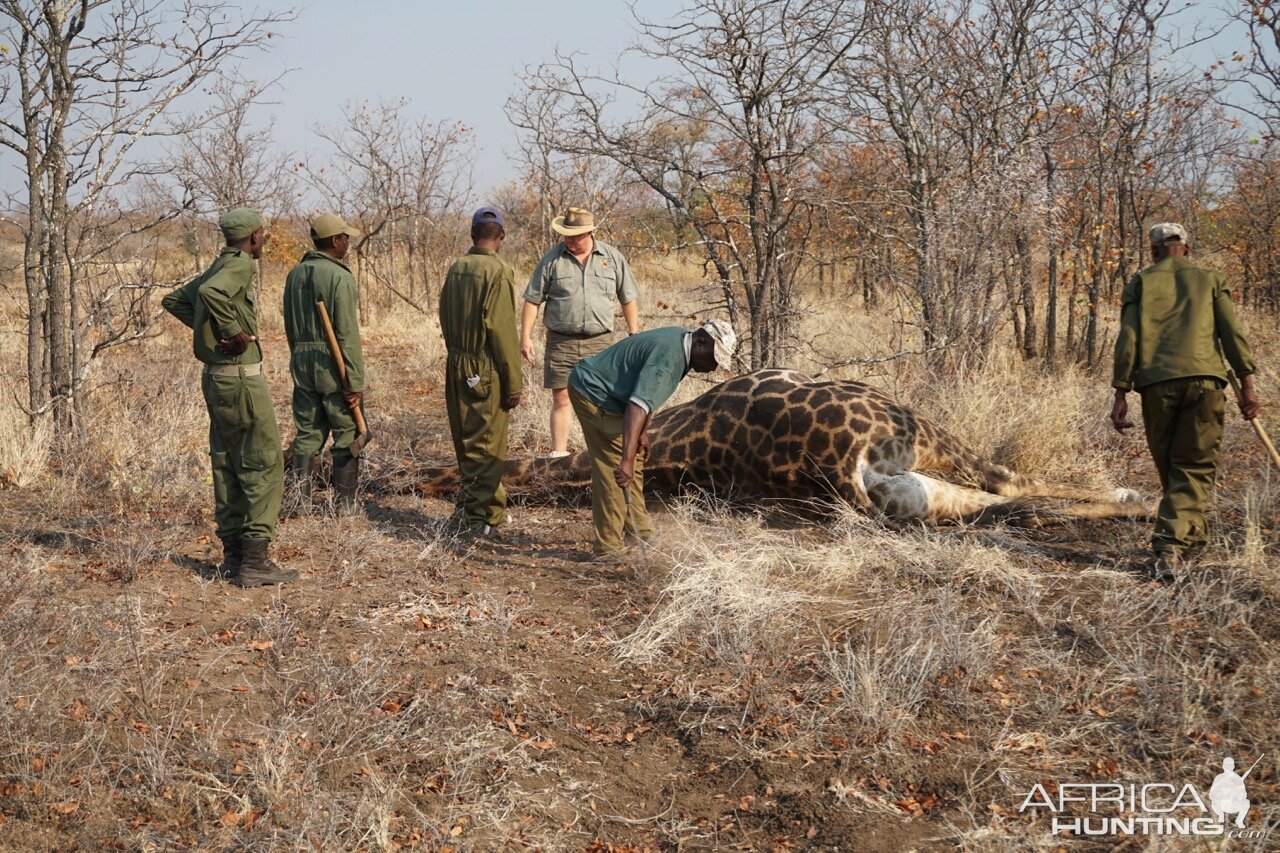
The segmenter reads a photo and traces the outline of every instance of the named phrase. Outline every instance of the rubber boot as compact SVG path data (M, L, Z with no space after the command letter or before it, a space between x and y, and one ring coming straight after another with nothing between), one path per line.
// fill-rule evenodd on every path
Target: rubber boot
M221 563L209 569L201 570L201 576L210 580L230 580L240 573L243 563L243 550L242 539L238 535L222 539L223 549L223 559Z
M308 511L312 500L314 459L313 454L302 454L294 453L291 475L294 486L297 490L300 505L304 512Z
M350 514L359 510L359 503L357 495L359 479L360 462L359 458L343 455L334 455L332 466L331 482L334 492L337 511L341 514Z
M240 573L231 578L234 584L243 588L248 588L274 584L281 584L297 580L299 576L297 571L284 569L268 558L268 539L243 538L243 563Z

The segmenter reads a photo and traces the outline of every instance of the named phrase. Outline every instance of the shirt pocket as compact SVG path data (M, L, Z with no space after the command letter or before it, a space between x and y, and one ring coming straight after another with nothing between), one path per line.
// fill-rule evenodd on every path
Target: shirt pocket
M550 281L549 290L545 296L550 299L566 299L576 294L581 287L582 277L579 273L571 271L564 273L557 273Z

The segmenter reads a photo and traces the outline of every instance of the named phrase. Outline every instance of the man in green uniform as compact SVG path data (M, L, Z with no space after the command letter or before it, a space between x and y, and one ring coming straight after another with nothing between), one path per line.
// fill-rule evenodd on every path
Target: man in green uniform
M471 229L472 249L449 268L440 297L439 310L441 327L447 350L445 390L450 427L461 476L455 516L464 529L477 536L490 538L505 519L506 494L500 481L507 453L508 412L519 404L522 391L519 341L515 327L514 270L498 255L505 237L503 218L497 209L487 206L473 213Z
M639 331L638 290L627 261L616 247L594 239L595 224L592 212L572 206L552 223L552 229L563 237L562 243L547 252L540 260L525 290L521 318L521 353L526 360L532 360L533 346L531 335L539 305L546 304L543 321L546 328L543 386L552 390L552 408L550 420L551 457L567 456L570 422L569 373L580 360L601 352L612 342L614 329L614 300L621 304L628 335Z
M212 574L246 588L296 580L298 573L282 569L268 558L268 544L274 537L282 493L283 457L271 398L262 371L262 353L258 339L253 285L254 260L260 258L268 238L263 220L251 210L240 208L224 214L218 222L227 245L205 273L163 297L162 306L193 330L193 354L205 365L201 384L210 418L209 440L218 536L224 546L224 560Z
M730 367L737 337L728 323L713 319L693 332L674 326L635 334L580 362L570 373L568 394L583 431L592 462L593 554L601 562L617 561L625 554L624 533L641 541L648 540L653 528L644 503L642 473L637 455L649 446L646 432L653 412L669 398L690 369L701 372Z
M1149 230L1153 264L1137 273L1123 290L1121 324L1115 347L1113 382L1115 396L1111 417L1114 428L1122 432L1134 425L1128 419L1126 392L1134 388L1141 394L1143 419L1149 449L1158 471L1163 492L1151 541L1156 557L1152 568L1162 576L1178 566L1184 554L1208 544L1205 510L1213 489L1223 429L1227 375L1223 355L1242 383L1241 413L1249 421L1258 415L1260 406L1253 384L1254 362L1235 316L1229 291L1222 274L1197 267L1188 260L1189 244L1187 230L1178 223L1160 223Z
M330 213L315 218L309 232L316 249L307 252L286 278L283 300L284 325L291 352L291 373L294 385L292 408L297 433L292 445L292 468L305 508L310 504L313 459L332 434L332 483L340 511L351 511L358 505L359 459L349 448L357 433L351 409L362 404L364 368L357 314L358 300L354 276L344 263L352 238L361 235L338 216ZM324 302L344 361L347 387L342 386L315 303Z

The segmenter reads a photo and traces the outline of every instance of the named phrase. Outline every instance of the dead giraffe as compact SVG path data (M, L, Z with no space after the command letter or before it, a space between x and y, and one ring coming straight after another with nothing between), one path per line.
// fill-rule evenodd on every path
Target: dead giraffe
M896 522L1010 519L1036 524L1069 518L1149 517L1154 510L1129 489L1106 493L1033 479L979 457L954 436L871 386L854 381L818 381L795 371L765 369L728 380L687 403L656 414L650 427L651 453L643 465L646 489L666 495L689 487L745 500L796 501L809 504L841 501ZM589 459L583 452L555 461L524 460L508 462L504 482L511 493L553 495L590 488ZM419 490L433 492L456 488L456 471L438 468L417 482Z

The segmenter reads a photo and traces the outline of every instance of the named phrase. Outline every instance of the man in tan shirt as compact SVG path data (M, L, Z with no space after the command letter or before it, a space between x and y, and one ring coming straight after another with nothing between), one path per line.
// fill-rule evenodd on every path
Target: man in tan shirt
M550 420L552 457L567 456L572 410L568 389L569 374L579 361L602 351L613 342L615 301L621 304L628 335L639 331L638 290L626 260L617 248L594 239L595 224L592 212L574 206L552 221L552 228L564 239L541 258L525 290L521 319L521 354L531 362L533 351L531 333L540 305L546 304L543 320L547 330L544 358L544 387L552 390L553 403Z

